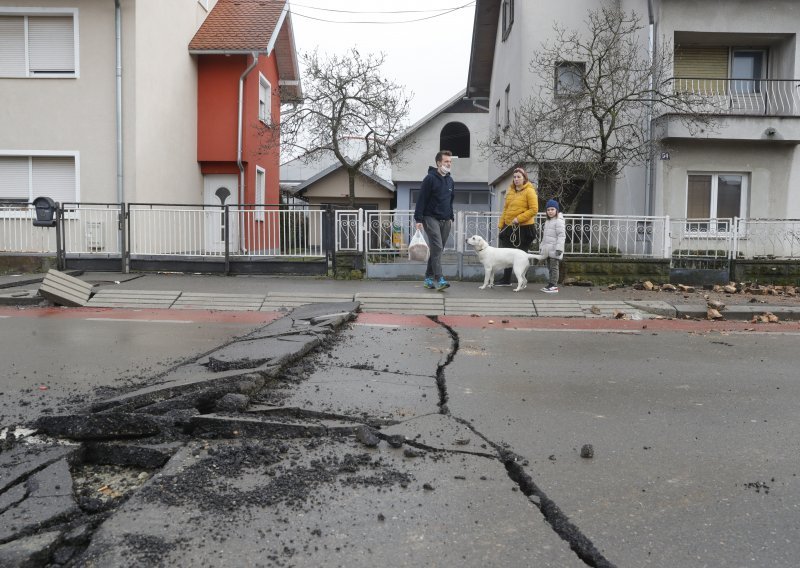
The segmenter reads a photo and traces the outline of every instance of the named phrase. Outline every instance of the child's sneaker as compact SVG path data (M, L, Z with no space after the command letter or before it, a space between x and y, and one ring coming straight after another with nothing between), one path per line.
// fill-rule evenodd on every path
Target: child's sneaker
M423 287L427 289L431 289L435 288L434 282L432 278L425 278L424 282Z
M436 291L441 291L451 286L450 285L442 276L436 286Z
M559 287L553 284L549 284L540 290L546 293L551 293L551 294L560 292L559 291Z

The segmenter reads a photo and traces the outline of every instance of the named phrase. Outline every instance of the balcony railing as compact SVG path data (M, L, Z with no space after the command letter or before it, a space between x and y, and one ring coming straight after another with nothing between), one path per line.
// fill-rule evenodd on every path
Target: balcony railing
M695 110L714 114L788 116L800 116L800 79L728 79L685 77L687 78L672 78L672 87L677 91L694 96L692 102Z

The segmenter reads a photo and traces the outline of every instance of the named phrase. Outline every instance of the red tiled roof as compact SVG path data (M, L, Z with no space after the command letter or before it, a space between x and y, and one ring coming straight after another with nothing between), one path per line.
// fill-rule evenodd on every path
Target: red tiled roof
M286 0L218 0L189 44L189 50L193 52L203 52L216 51L229 52L234 51L250 52L254 51L265 52L275 31L282 12L286 4Z

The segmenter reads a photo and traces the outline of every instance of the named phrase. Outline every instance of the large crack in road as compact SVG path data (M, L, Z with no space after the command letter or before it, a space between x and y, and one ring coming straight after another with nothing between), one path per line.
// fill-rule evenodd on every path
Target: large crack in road
M449 335L450 344L434 371L439 416L482 439L484 451L459 446L470 441L456 438L455 445L444 446L402 433L425 416L384 418L366 410L341 412L309 408L301 404L281 405L304 382L305 353L329 350L335 331L352 318L358 305L343 313L341 305L299 311L239 340L233 341L151 378L145 387L92 403L86 412L65 416L44 416L35 424L39 432L7 429L0 455L0 518L8 528L0 533L0 565L13 565L22 553L31 566L127 565L127 555L157 562L187 545L191 537L150 534L138 515L149 508L184 507L189 511L221 512L231 519L245 507L245 517L265 516L258 546L271 565L290 565L300 552L297 537L272 525L290 522L278 510L282 506L310 519L336 491L391 491L395 485L407 491L417 482L422 493L433 493L435 482L417 480L443 456L484 459L502 465L507 476L584 564L594 567L613 567L523 469L527 462L504 445L492 441L468 421L449 413L446 371L459 351L459 333L436 317L429 318ZM397 384L431 377L360 364L338 365L349 373L395 374ZM301 550L312 557L327 546L325 537L336 532L335 521L326 525L321 518L310 532L321 544L306 541ZM363 452L359 447L375 448L381 440L393 448L405 448L400 457ZM237 536L213 524L212 539L222 542ZM49 509L30 520L31 505L43 498ZM424 468L411 469L401 460L424 460ZM196 532L207 526L203 519L189 515ZM270 356L252 356L264 348L263 341L270 341ZM388 516L380 511L376 519L382 524Z
M496 455L481 453L472 454L500 460L506 468L509 478L519 486L521 492L540 510L546 521L553 529L559 537L568 543L570 547L582 561L593 568L612 568L616 566L603 556L588 537L582 533L578 527L572 523L567 515L536 484L524 468L522 458L509 449L491 440L480 432L470 421L454 416L450 417L467 427L496 450ZM451 339L451 347L444 360L436 367L435 378L440 397L438 405L442 414L450 415L448 404L449 397L447 388L446 369L454 360L460 345L458 332L434 316L429 318L446 330Z

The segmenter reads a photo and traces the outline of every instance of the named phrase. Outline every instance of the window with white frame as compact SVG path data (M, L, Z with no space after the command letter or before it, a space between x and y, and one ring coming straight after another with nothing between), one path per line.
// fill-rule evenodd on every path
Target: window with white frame
M40 78L55 77L78 77L78 30L77 9L24 8L7 8L0 6L0 77L33 77Z
M0 155L0 204L26 204L41 196L49 197L58 203L75 202L79 199L78 191L77 155L49 155Z
M257 205L254 216L255 221L265 221L265 216L264 205L266 198L266 180L265 171L263 168L256 166L255 200Z
M555 82L554 91L557 96L563 96L581 94L584 90L584 85L585 63L568 61L557 62L555 69Z
M709 219L709 223L703 225L702 229L716 231L726 231L730 230L727 219L736 217L746 217L747 213L746 209L748 189L748 178L745 174L729 173L690 173L688 177L687 186L686 215L687 219ZM717 219L726 219L725 221L714 221Z
M501 10L502 26L502 38L504 42L509 35L514 19L514 0L502 0Z
M265 124L269 125L271 122L271 85L267 79L263 75L259 75L259 119Z

